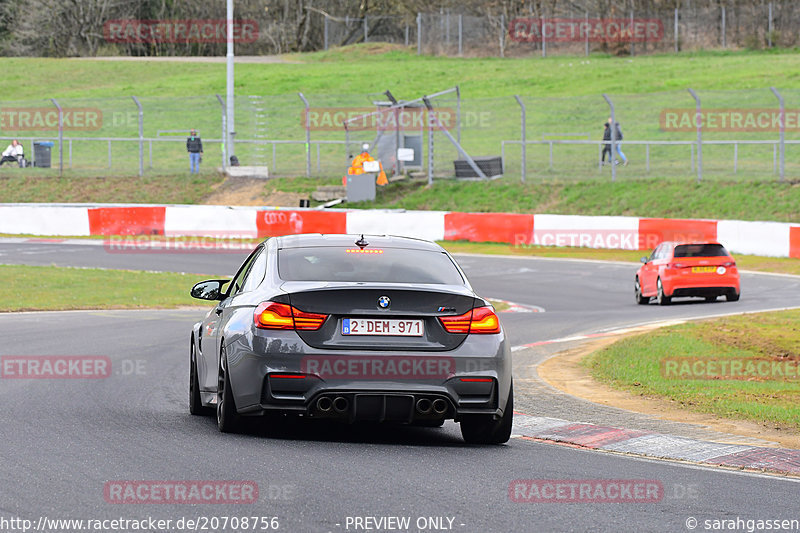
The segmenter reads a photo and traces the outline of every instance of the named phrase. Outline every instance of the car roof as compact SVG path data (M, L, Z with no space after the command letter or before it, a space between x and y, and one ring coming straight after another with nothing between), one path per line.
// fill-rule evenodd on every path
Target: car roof
M413 238L387 235L355 234L317 234L300 234L277 237L277 246L281 249L311 247L351 247L356 246L356 242L363 237L370 248L393 248L412 249L439 252L445 251L442 247L431 241Z

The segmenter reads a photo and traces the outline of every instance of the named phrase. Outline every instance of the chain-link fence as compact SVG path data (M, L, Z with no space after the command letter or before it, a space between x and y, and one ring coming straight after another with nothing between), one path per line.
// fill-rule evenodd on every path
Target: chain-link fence
M324 49L360 42L387 42L415 46L418 53L467 56L518 56L560 54L588 54L595 52L629 55L707 49L793 47L800 42L800 3L792 0L742 2L731 0L714 2L688 1L675 8L654 8L651 2L640 1L586 2L553 2L550 6L525 4L514 12L491 12L481 15L443 10L437 13L419 13L414 17L368 15L361 18L324 17Z
M468 98L453 87L426 100L436 114L435 121L419 95L384 94L237 96L234 150L242 165L267 166L272 176L340 176L364 142L370 143L390 173L417 172L439 178L455 177L455 161L481 157L502 157L504 176L509 179L581 179L659 177L773 179L800 174L800 90L784 90L774 93L768 88L736 91L699 91L701 128L698 133L697 102L688 90L632 95L609 95L621 133L621 154L603 154L603 132L612 111L602 94L556 98L518 97ZM4 126L2 139L19 138L30 161L35 159L34 143L53 142L50 167L19 170L44 174L64 171L76 175L136 175L140 168L146 175L189 172L185 141L190 128L197 129L204 143L204 171L222 167L223 98L211 95L204 97L169 98L163 97L35 100L0 103L0 121ZM413 149L411 160L397 161L397 148ZM57 105L61 107L63 124L60 144ZM781 116L779 96L784 100L784 112Z

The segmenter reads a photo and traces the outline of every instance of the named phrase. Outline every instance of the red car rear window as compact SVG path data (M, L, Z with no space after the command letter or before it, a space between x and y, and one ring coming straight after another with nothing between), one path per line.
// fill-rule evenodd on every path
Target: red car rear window
M719 244L685 244L676 246L674 253L674 258L683 257L722 257L729 256L729 254L723 246Z

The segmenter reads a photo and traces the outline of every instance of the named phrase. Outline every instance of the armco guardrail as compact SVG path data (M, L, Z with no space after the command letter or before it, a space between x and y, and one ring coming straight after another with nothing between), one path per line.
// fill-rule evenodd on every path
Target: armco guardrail
M134 205L0 204L0 233L58 236L120 235L206 236L219 237L263 237L296 233L353 233L388 234L447 241L498 242L520 247L536 245L642 250L649 250L664 240L716 240L726 245L733 253L800 258L800 224L753 221L533 214L444 212L438 211L341 210L178 205L174 206Z

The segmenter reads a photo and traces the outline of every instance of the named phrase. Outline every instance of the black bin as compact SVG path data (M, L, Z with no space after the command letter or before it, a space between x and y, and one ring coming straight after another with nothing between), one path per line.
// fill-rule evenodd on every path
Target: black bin
M51 153L54 143L47 141L45 142L34 142L33 146L34 152L34 166L42 168L51 168Z

